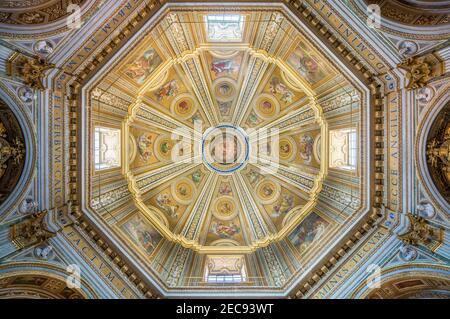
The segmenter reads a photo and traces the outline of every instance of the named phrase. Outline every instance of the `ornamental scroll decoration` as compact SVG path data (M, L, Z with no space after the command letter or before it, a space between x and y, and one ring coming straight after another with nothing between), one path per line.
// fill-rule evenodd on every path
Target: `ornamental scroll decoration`
M409 89L417 89L426 86L431 79L442 74L442 64L438 58L433 54L427 54L429 55L418 57L412 57L408 58L403 62L398 65L398 67L406 71L406 77L408 81L406 88Z
M431 225L423 218L409 213L407 216L410 223L410 227L408 231L402 235L398 235L398 238L408 245L415 246L421 244L429 248L433 253L442 245L443 241L444 233L442 228L438 228Z
M28 86L40 90L44 90L45 88L43 83L43 79L46 71L55 67L55 65L50 63L45 59L41 57L29 57L19 53L15 53L10 58L7 63L7 72L9 76L17 77L23 80L23 82Z
M36 245L45 242L52 237L53 237L57 234L48 230L47 228L47 224L45 221L45 217L47 214L47 210L45 210L37 213L33 214L28 218L21 222L12 226L11 225L10 233L11 239L14 245L19 249Z

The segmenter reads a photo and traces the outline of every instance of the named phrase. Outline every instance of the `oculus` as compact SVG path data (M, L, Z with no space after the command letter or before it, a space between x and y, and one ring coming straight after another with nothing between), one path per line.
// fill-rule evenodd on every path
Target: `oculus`
M227 124L221 124L216 127L210 128L204 132L202 143L202 157L205 164L210 170L220 174L229 174L243 168L247 162L249 157L249 139L246 133L240 128Z

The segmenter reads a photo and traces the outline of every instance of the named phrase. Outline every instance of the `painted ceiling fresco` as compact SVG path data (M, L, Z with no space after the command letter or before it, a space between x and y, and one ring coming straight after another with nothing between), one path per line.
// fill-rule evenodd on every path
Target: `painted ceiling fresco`
M357 137L364 128L361 112L361 93L329 58L280 11L245 8L239 11L221 12L199 10L172 10L162 15L156 24L149 25L138 38L121 49L115 59L87 88L89 104L92 112L86 128L89 147L101 152L111 146L106 143L97 149L92 136L96 126L120 130L120 165L97 171L92 163L89 167L85 194L93 212L105 221L137 259L145 262L164 286L175 289L207 285L203 270L217 267L217 259L225 263L227 256L239 261L239 272L246 266L245 281L248 287L283 288L301 268L310 265L345 227L348 222L356 219L364 205L363 178L360 158L367 154L356 138L345 140L339 147L343 150L351 140L358 151L351 169L329 168L329 131L352 128ZM328 100L337 98L342 102L330 107ZM207 260L215 260L214 267L206 267ZM184 268L182 277L173 269Z

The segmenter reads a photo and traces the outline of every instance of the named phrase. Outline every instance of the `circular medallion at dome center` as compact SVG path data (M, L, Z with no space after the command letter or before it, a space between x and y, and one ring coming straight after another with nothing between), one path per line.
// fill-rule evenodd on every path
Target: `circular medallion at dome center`
M202 154L205 165L211 170L220 174L230 174L244 167L249 158L249 147L248 136L241 128L228 124L222 124L204 131L202 143Z

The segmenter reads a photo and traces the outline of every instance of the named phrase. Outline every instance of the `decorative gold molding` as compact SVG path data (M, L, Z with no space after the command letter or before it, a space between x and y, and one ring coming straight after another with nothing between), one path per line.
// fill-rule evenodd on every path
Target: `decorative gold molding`
M445 265L435 264L413 263L415 264L401 264L386 268L381 270L381 277L379 282L382 288L385 283L394 281L395 280L403 279L407 276L416 277L422 277L422 276L442 282L442 280L446 281L449 279L445 276L445 272L449 272L449 267ZM349 295L349 299L354 299L357 297L360 299L365 299L372 293L373 289L368 286L366 281L362 281L362 283Z

